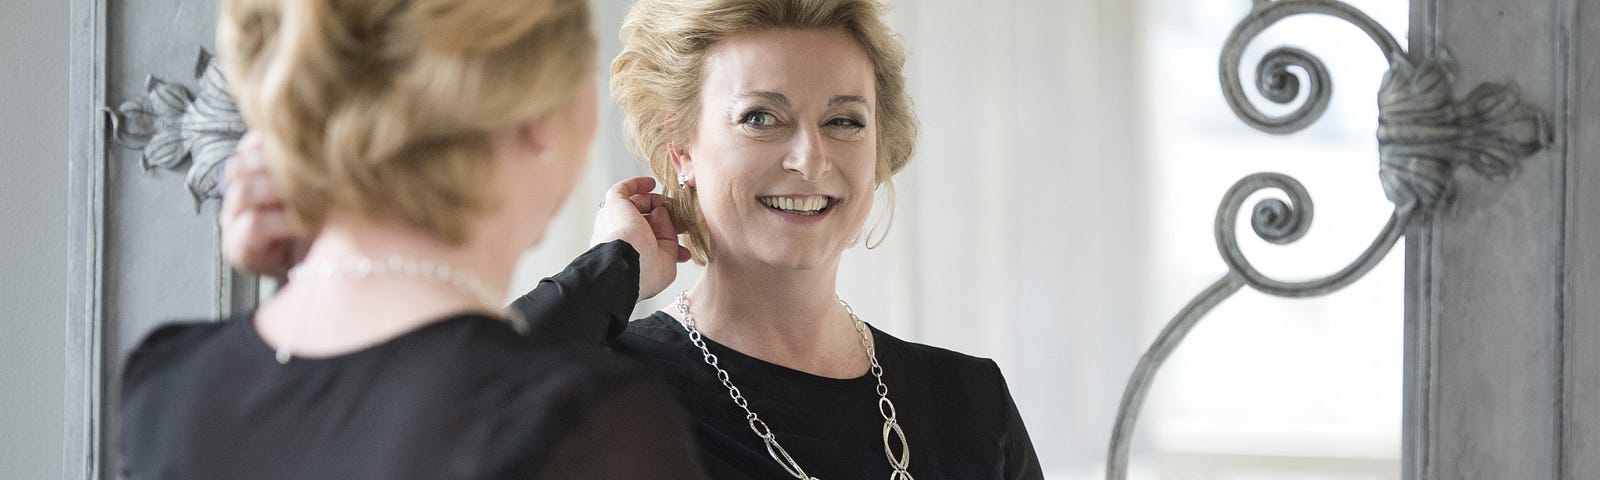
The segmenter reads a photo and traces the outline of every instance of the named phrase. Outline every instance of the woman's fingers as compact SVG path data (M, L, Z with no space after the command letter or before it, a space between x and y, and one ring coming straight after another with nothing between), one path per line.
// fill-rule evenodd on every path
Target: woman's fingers
M655 239L676 241L677 236L677 232L665 205L658 205L646 216L646 220L650 226Z
M249 209L272 208L281 208L284 204L282 196L275 182L270 177L260 176L255 176L250 178L240 179L244 181L240 186L241 206Z
M242 176L268 175L268 167L263 143L258 135L252 132L247 132L237 145L234 152L227 161L230 179Z
M282 210L263 209L245 211L233 219L225 228L223 238L223 252L225 257L234 267L244 271L281 279L285 277L288 269L303 257L307 243L295 231Z
M638 194L646 194L655 188L655 181L652 177L644 176L639 176L626 179L615 184L607 191L605 200L608 204L613 201L619 201L626 200Z
M271 177L260 137L248 132L241 140L235 152L227 161L226 171L228 179L219 220L222 228L222 247L224 256L234 267L244 271L282 279L289 269L303 257L310 242L301 236L287 216L281 191Z
M648 214L664 203L652 197L658 197L658 195L649 193L632 195L628 199L633 205L639 213Z
M239 206L245 209L282 206L283 202L282 195L270 173L259 141L249 142L241 141L239 149L228 159L226 168L228 180L226 196L236 197Z

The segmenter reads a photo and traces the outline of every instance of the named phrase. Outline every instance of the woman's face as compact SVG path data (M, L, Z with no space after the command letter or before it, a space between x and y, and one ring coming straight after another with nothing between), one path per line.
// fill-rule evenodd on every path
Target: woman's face
M673 156L681 174L690 174L712 241L712 261L762 264L781 268L806 269L832 264L860 231L871 209L877 153L877 118L873 68L863 48L845 31L779 29L746 33L725 40L712 49L705 60L697 126L689 141Z

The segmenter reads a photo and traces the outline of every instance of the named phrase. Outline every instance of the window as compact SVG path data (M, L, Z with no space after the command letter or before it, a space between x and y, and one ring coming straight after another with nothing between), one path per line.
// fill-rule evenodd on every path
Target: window
M1387 221L1390 210L1377 179L1376 93L1388 62L1358 28L1332 18L1313 16L1290 17L1267 31L1246 49L1241 75L1254 102L1270 115L1290 111L1305 95L1287 108L1269 104L1253 92L1254 61L1271 48L1288 44L1302 47L1326 62L1334 82L1333 100L1321 121L1294 135L1278 137L1255 131L1235 117L1226 104L1215 74L1225 38L1249 10L1250 1L1204 2L1149 0L1146 59L1152 166L1149 303L1170 317L1225 270L1214 243L1212 222L1224 191L1249 173L1275 170L1303 181L1316 205L1311 231L1302 241L1281 247L1259 240L1245 226L1239 236L1247 255L1265 273L1285 279L1321 278L1355 259ZM1246 288L1214 310L1170 359L1151 393L1135 449L1135 477L1183 479L1383 479L1399 477L1402 378L1403 256L1393 251L1369 276L1340 292L1314 299L1279 299ZM1403 2L1360 0L1350 2L1404 39L1409 5ZM1143 338L1152 338L1167 318L1147 324Z

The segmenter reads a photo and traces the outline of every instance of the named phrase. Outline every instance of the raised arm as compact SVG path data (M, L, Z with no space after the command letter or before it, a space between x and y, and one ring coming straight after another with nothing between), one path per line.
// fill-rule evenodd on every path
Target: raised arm
M639 253L625 241L615 240L595 246L575 259L560 273L541 280L535 288L511 303L510 307L528 320L529 335L534 337L602 346L623 332L640 292Z
M537 287L512 303L511 307L528 319L532 335L598 345L606 343L621 334L637 301L653 297L674 280L678 263L689 260L689 251L678 244L676 231L666 209L667 197L649 192L656 186L651 177L634 177L615 184L606 194L606 200L597 213L592 241L597 245L577 258L562 272L542 280Z

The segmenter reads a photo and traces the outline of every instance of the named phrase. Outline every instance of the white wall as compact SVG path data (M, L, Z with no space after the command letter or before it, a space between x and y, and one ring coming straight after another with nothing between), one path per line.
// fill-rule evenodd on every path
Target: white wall
M0 477L20 479L61 478L64 339L67 281L66 216L67 157L68 3L64 1L5 1L0 21Z

